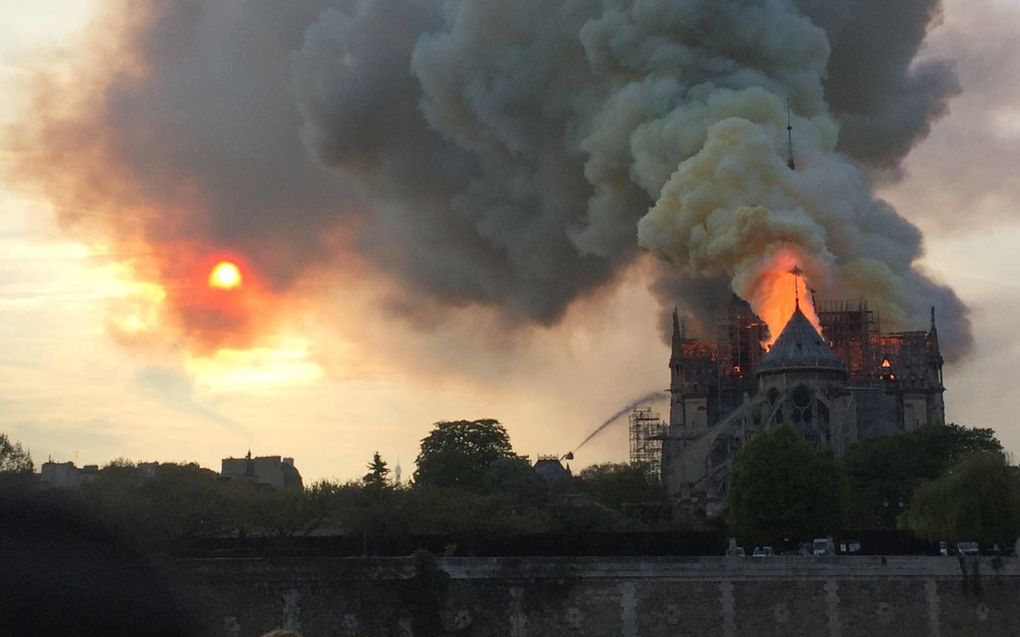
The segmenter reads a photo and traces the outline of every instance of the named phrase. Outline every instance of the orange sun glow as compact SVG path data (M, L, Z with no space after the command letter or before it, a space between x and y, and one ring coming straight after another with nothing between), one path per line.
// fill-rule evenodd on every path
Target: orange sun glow
M234 263L227 261L221 261L214 267L210 273L208 281L210 287L226 290L234 289L240 286L242 282L242 276L240 270Z

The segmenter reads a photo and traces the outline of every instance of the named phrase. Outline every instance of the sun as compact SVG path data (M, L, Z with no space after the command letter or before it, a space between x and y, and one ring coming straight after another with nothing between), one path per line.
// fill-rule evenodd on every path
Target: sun
M234 263L227 261L221 261L211 270L208 281L210 287L228 290L234 289L240 286L242 282L242 276L240 270Z

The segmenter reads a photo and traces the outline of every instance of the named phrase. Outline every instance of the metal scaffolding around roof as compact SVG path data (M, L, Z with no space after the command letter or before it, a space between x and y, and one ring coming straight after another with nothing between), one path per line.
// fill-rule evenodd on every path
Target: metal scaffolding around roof
M659 414L650 408L636 408L631 413L629 419L630 453L630 463L635 464L640 463L648 465L651 471L658 475L661 466L662 442L666 427Z

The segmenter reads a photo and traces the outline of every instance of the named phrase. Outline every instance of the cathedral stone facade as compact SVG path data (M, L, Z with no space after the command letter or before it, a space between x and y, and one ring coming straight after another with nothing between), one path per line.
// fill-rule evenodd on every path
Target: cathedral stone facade
M725 497L726 478L742 446L756 434L787 423L814 446L832 449L838 455L861 438L905 432L930 424L944 424L942 364L933 308L930 329L881 334L877 317L866 305L835 304L819 308L820 334L798 306L777 339L767 351L761 344L768 330L746 305L735 300L726 320L719 325L715 343L687 338L675 311L673 318L672 354L670 360L670 417L662 438L661 472L666 489L675 497L711 514L721 511Z

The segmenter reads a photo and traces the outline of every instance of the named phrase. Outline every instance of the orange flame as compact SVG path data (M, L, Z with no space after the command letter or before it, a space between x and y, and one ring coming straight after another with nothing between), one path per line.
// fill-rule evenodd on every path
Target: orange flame
M757 280L749 300L755 312L769 326L769 337L763 344L768 350L775 341L792 316L799 301L799 307L804 315L821 335L822 330L806 282L801 274L796 274L792 271L795 264L786 259L779 259L775 266L761 275Z

